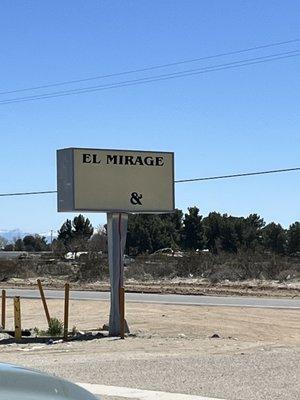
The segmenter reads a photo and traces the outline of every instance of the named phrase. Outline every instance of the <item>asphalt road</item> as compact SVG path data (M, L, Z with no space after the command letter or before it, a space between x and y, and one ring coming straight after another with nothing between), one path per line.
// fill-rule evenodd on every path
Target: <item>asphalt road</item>
M228 296L229 297L206 296L184 295L160 294L132 293L126 293L126 302L149 303L174 304L182 305L205 306L244 307L265 308L288 309L300 309L300 299L294 299L270 298L248 297ZM70 291L70 299L77 300L99 300L108 301L110 296L108 292L88 291ZM10 297L19 296L23 298L40 298L39 293L37 289L7 289L7 296ZM65 293L61 290L45 290L45 296L49 299L62 299Z

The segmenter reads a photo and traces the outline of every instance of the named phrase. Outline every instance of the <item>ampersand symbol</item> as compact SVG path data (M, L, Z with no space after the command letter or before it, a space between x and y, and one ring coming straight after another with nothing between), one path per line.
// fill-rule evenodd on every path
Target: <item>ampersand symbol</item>
M133 192L132 194L131 192L131 197L130 202L134 205L142 205L141 201L139 200L143 198L142 194L138 194L137 192Z

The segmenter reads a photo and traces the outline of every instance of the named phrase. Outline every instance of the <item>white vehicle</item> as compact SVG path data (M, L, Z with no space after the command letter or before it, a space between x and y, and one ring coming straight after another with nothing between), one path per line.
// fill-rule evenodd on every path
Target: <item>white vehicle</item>
M123 258L123 259L124 266L127 266L132 263L136 261L135 260L129 256L125 254Z
M173 256L174 252L175 251L171 248L163 248L158 250L156 250L153 254L152 252L151 256L164 255L169 256Z
M83 255L88 255L88 252L69 252L65 254L64 258L68 260L73 260L81 258L79 257Z
M181 251L175 251L171 248L164 248L160 249L149 255L151 256L155 256L159 255L171 257L183 257L184 253Z
M100 400L84 389L72 383L62 379L33 370L18 366L0 363L0 400Z

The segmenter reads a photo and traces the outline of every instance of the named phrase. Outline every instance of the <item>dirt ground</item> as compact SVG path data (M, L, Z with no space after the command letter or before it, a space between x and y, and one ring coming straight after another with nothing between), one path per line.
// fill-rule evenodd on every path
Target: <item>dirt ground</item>
M210 338L214 333L218 333L222 340L222 347L224 351L224 343L229 348L238 346L258 346L262 344L275 345L300 345L300 315L298 310L261 309L237 307L199 307L176 305L143 304L129 303L126 307L126 317L132 334L139 338L149 338L172 339L183 337L189 339L189 348L195 339L203 341L201 348L211 351L218 347L221 342L215 340L213 346L209 345L211 342ZM98 329L108 322L109 306L108 302L102 301L72 300L70 304L70 311L69 328L75 327L80 330ZM32 328L47 329L47 323L42 305L41 300L22 299L21 303L22 321L22 329ZM51 316L63 320L63 300L48 300L48 305ZM7 329L13 329L13 299L7 299ZM166 340L166 348L172 348L172 341Z
M49 345L40 343L0 345L0 361L14 363L43 370L77 382L84 382L195 394L237 400L296 399L300 390L300 315L299 310L272 309L233 307L215 307L128 303L126 307L126 316L132 335L124 340L112 338L98 339L86 342L74 342ZM70 329L74 325L79 329L89 330L98 328L108 321L109 303L102 301L75 300L70 302ZM21 299L22 327L46 329L47 323L40 300ZM63 300L48 300L51 316L63 319ZM12 299L8 299L7 310L7 328L13 328L13 314ZM220 338L211 338L216 332ZM120 367L123 372L118 374Z

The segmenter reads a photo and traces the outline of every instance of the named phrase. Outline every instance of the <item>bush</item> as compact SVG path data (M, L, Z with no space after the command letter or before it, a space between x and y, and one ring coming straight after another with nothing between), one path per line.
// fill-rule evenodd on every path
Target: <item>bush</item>
M62 336L64 328L63 325L62 321L56 318L51 318L47 332L48 335L53 336Z
M241 281L249 279L282 279L290 274L283 271L293 271L292 277L296 277L300 275L300 262L299 258L282 256L251 251L240 251L236 254L232 254L223 252L218 254L206 253L197 253L193 252L185 254L183 257L168 257L166 256L154 257L145 256L136 258L136 262L129 266L125 273L125 278L132 278L140 280L152 280L164 278L171 279L175 277L187 278L191 277L196 278L205 278L214 283L220 282L225 280L234 281Z
M80 263L79 272L78 270L77 278L81 281L92 281L107 280L109 277L109 272L108 261L107 257L99 255L95 255L89 259L85 262Z

